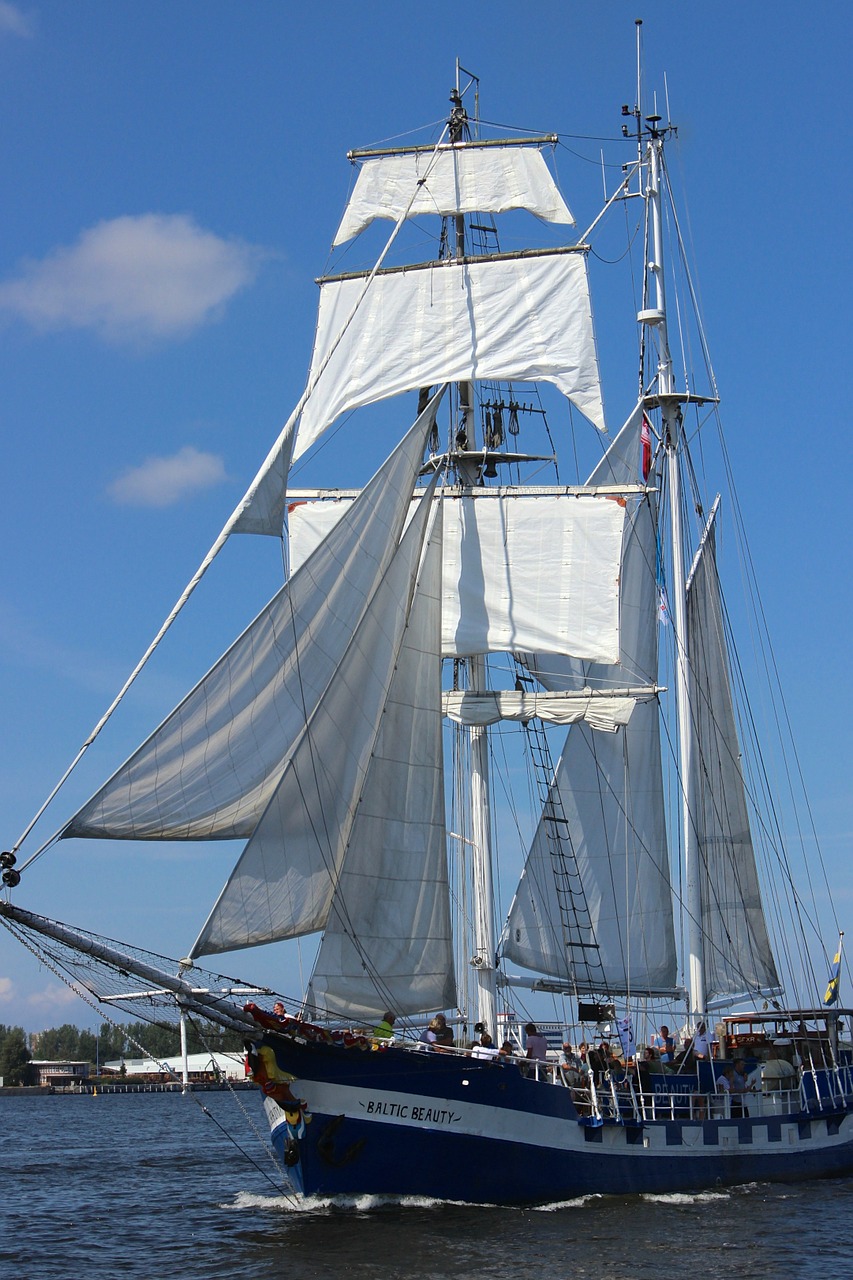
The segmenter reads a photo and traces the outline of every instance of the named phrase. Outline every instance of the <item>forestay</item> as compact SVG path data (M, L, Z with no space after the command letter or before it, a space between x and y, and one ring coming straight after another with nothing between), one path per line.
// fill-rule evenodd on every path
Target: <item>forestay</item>
M316 336L308 382L309 394L303 409L293 457L303 454L341 414L405 391L451 382L476 380L519 381L544 380L554 383L599 429L605 427L585 258L581 251L534 252L518 257L444 261L376 275L369 284L364 276L326 280L322 284Z
M290 751L327 686L399 543L425 444L437 407L437 397L353 504L349 504L343 519L178 707L69 823L63 835L143 839L200 839L251 835L279 780Z
M412 217L423 214L447 216L474 213L500 213L513 209L524 209L552 223L574 224L574 220L554 182L540 151L526 145L484 146L469 143L367 159L362 163L356 184L333 243L336 247L355 236L377 217L396 221L405 215Z
M481 493L444 494L444 543L442 581L442 656L457 657L480 653L530 650L613 662L619 657L619 580L625 513L625 504L606 496L496 494L485 490ZM288 519L292 567L299 566L342 517L349 503L348 499L293 504Z
M628 723L614 734L598 734L585 722L571 727L556 772L551 800L566 823L550 831L543 815L534 838L504 931L502 950L508 958L529 968L576 983L578 990L618 993L673 992L677 968L665 824L657 700L638 702ZM537 655L529 663L547 689L592 687L604 691L632 683L654 684L657 673L657 588L655 579L656 547L653 493L631 511L623 550L620 666L559 662L554 657ZM591 476L589 484L628 483L636 480L641 412L639 405ZM575 913L564 892L563 860L576 862L586 909Z
M712 999L751 990L779 989L779 982L764 918L748 816L728 666L722 606L715 551L715 508L693 567L687 590L688 651L693 692L694 747L690 796L701 890L703 947L707 998Z
M386 1006L403 1015L452 1006L455 1002L444 810L439 646L440 629L441 504L436 504L434 523L376 743L348 843L308 993L308 1005L354 1017L376 1017Z

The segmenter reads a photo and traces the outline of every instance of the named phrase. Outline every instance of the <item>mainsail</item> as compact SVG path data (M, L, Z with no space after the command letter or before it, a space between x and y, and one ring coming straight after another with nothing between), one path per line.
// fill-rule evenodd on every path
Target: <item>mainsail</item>
M597 734L585 723L572 726L555 773L548 804L537 829L507 921L501 951L516 963L575 984L578 991L649 993L673 991L676 984L676 957L664 811L657 701L638 702L628 723L615 734ZM534 656L529 664L546 688L594 688L602 690L633 683L653 685L657 674L655 497L650 493L634 505L628 517L621 573L620 663L616 665L558 663L554 657ZM641 408L637 407L590 478L589 484L626 483L636 479ZM584 911L566 901L565 861L571 862L582 887Z
M740 753L729 676L723 611L716 561L715 536L715 507L694 563L687 589L688 650L693 698L694 747L692 752L691 811L701 892L703 949L707 998L711 1000L752 990L779 989L779 981L766 927L749 824Z
M451 1006L456 1002L447 868L440 698L441 516L444 503L439 502L378 736L345 853L307 998L308 1006L368 1018L387 1006L402 1015Z
M402 216L432 215L451 216L470 213L499 213L522 208L549 222L571 224L575 222L548 170L540 150L527 145L466 143L372 157L362 163L356 184L333 242L336 247L358 234L377 217L396 221Z
M564 654L601 661L615 661L619 653L619 580L625 520L624 505L606 495L582 495L569 500L565 494L482 489L445 494L442 584L442 657L454 657L507 651ZM292 566L299 565L334 527L350 503L345 499L299 503L291 510L288 523Z
M251 835L280 779L289 752L331 680L352 635L352 629L366 609L395 552L410 506L411 494L440 398L439 392L339 524L173 712L67 825L62 835L157 840L244 837Z

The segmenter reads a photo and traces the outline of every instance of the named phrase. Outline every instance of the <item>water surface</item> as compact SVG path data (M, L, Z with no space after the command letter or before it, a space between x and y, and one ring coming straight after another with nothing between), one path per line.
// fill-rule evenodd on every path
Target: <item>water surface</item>
M853 1180L747 1187L688 1195L583 1198L532 1209L460 1206L431 1200L392 1201L371 1197L354 1202L297 1201L281 1193L280 1175L268 1152L259 1097L254 1093L198 1095L210 1116L192 1099L173 1094L0 1098L0 1170L3 1192L0 1214L0 1276L38 1280L134 1280L245 1277L249 1280L324 1280L328 1277L445 1280L451 1276L554 1280L711 1275L781 1280L818 1275L853 1275Z

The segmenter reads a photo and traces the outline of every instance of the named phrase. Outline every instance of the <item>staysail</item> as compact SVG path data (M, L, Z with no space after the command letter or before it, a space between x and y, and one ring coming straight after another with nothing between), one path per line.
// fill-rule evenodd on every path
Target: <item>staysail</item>
M329 683L289 753L285 768L253 833L191 951L193 955L211 954L299 936L323 928L354 822L403 639L437 476L435 476L357 625Z
M703 945L706 995L711 1000L752 990L779 990L779 981L764 917L750 828L729 674L723 612L716 561L715 536L715 506L693 566L687 589L688 650L693 698L694 742L692 755L691 808L701 892Z
M395 552L411 503L411 494L440 398L438 394L331 533L176 709L66 826L62 835L157 840L249 837L280 780L289 752L330 681L351 638L352 629L366 609Z
M452 939L447 868L440 698L441 514L444 503L440 501L427 547L394 676L388 691L383 718L347 846L307 998L308 1006L355 1017L374 1017L386 1007L405 1015L455 1004Z
M663 993L675 990L677 967L665 822L657 701L638 702L628 723L614 734L599 734L584 723L571 727L556 772L548 807L537 829L504 931L501 949L507 958L534 970L574 983L578 990L617 993ZM588 685L600 691L629 684L654 684L657 673L657 603L654 499L651 493L632 505L624 538L619 665L563 663L549 656L532 657L530 666L546 688L578 688ZM590 478L589 484L628 483L637 478L641 408L637 407ZM572 860L582 887L585 909L576 915L565 899L564 859Z
M549 222L570 224L574 221L538 149L530 146L465 143L367 158L362 162L356 184L333 242L335 247L351 239L378 217L396 221L402 216L432 215L451 216L472 213L500 213L513 209L524 209Z

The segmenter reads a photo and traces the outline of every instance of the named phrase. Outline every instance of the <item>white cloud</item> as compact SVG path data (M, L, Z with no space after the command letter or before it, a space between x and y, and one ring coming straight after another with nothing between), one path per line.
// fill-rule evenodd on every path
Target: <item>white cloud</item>
M0 34L5 32L24 37L31 37L34 33L34 27L31 18L23 13L18 7L6 0L0 0Z
M202 452L191 446L185 446L170 457L149 457L140 466L128 469L108 486L108 494L115 503L123 505L161 507L173 505L194 492L219 484L227 478L223 461L218 455Z
M12 979L5 977L0 977L0 1002L6 1002L12 998L14 994L14 985Z
M27 998L27 1004L37 1009L44 1010L50 1010L74 1004L80 998L74 990L58 983L52 983L42 990L31 993Z
M75 244L57 248L41 260L25 260L17 277L0 284L0 309L22 317L38 329L76 328L93 329L104 339L115 342L183 336L220 315L226 302L255 278L263 255L259 249L236 239L226 240L200 227L187 215L144 214L105 220L82 232Z

